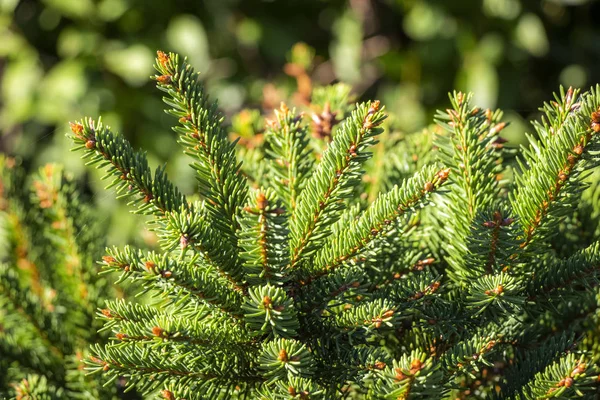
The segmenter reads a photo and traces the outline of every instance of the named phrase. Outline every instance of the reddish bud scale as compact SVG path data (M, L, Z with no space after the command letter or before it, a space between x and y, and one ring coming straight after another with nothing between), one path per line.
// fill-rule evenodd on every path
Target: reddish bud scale
M159 50L158 52L157 50L157 57L160 64L166 69L170 60L170 59L169 55Z
M288 355L285 349L281 349L278 356L278 360L285 363L288 362Z
M157 326L154 326L152 329L152 334L157 337L161 337L163 335L164 331L161 327Z
M147 262L146 260L145 266L147 270L153 270L156 266L156 265L153 261L149 260Z
M91 149L95 148L95 141L91 140L88 140L85 145L85 146L87 149Z
M368 115L371 115L380 110L380 101L378 100L376 100L372 102L368 112Z
M267 207L268 203L268 201L264 193L263 192L259 192L257 196L257 208L258 206L259 210L263 210Z
M172 81L172 79L170 75L160 75L162 76L157 76L156 79L159 83L166 85L171 83Z
M161 275L165 278L168 279L172 276L172 272L167 270L168 271L163 271Z
M102 256L103 260L106 264L111 265L115 263L116 263L116 259L114 257L110 256Z
M74 123L70 122L70 127L72 131L75 135L79 137L82 133L84 129L83 125L79 123Z
M374 363L373 366L374 369L383 370L386 366L386 364L385 363L381 361L378 361Z
M163 390L162 389L161 394L165 400L175 400L175 397L173 393L168 390Z
M270 297L268 296L264 296L262 302L262 304L266 307L270 307L272 303L272 301Z

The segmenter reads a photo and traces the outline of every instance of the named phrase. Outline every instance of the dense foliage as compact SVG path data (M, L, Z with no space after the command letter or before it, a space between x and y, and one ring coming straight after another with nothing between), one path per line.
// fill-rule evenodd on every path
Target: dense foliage
M105 170L119 196L128 198L135 213L149 216L149 226L159 238L160 250L149 252L129 246L109 248L103 262L105 270L120 273L119 283L136 282L156 300L150 304L109 300L100 314L112 336L112 343L95 345L87 361L91 371L116 379L122 376L142 393L156 393L167 399L251 397L255 398L510 398L519 399L595 397L599 380L598 345L598 183L593 174L599 162L600 86L585 92L563 90L543 107L544 117L533 125L536 131L511 168L504 159L509 153L500 134L505 127L501 112L475 106L471 95L456 92L450 97L451 107L437 115L437 125L426 132L396 136L384 131L386 112L378 100L347 106L344 85L318 89L312 98L325 102L310 127L302 114L281 104L263 135L231 141L215 103L210 101L192 66L175 54L158 52L155 78L169 113L179 121L174 129L196 175L199 192L186 196L168 179L163 166L152 172L144 153L134 150L127 140L101 122L87 118L71 124L73 141L90 163Z
M31 177L25 176L22 168L15 159L0 155L0 397L15 395L18 399L109 398L117 393L117 385L103 387L104 380L86 376L82 359L88 354L90 344L106 342L107 335L98 333L100 326L95 315L97 307L116 295L109 281L98 275L99 270L97 262L104 248L104 230L95 215L93 208L83 201L74 183L57 164L48 164Z

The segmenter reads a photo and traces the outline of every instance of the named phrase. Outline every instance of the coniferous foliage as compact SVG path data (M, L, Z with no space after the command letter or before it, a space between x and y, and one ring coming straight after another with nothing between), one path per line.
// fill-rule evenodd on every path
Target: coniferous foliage
M103 386L104 381L87 376L82 361L89 352L90 343L106 342L106 336L97 333L100 326L95 315L97 308L107 299L116 297L109 281L99 275L97 260L104 248L103 230L96 218L92 207L83 202L75 185L58 165L48 164L32 176L27 178L15 159L0 156L0 256L0 397L13 396L20 399L111 398L117 394L117 385Z
M102 261L106 270L121 273L120 282L136 282L157 301L150 305L111 300L98 313L113 336L110 345L94 345L88 369L114 379L124 375L137 390L169 399L222 398L308 399L355 398L508 398L521 399L594 397L598 387L598 273L597 200L585 190L596 182L590 172L599 164L600 86L582 94L569 88L543 107L544 116L515 165L508 164L501 112L476 108L469 94L451 94L451 108L438 114L436 127L413 135L395 135L384 131L386 112L378 101L360 103L344 115L337 115L329 135L312 135L303 115L282 105L253 149L239 152L228 136L216 104L210 101L193 68L176 54L158 53L155 78L170 113L179 121L174 129L196 172L200 199L188 200L168 179L162 167L152 172L143 152L135 151L125 139L100 122L88 118L72 124L72 139L90 163L104 169L120 196L128 198L136 213L152 216L150 225L159 237L161 252L154 253L128 247L108 249Z

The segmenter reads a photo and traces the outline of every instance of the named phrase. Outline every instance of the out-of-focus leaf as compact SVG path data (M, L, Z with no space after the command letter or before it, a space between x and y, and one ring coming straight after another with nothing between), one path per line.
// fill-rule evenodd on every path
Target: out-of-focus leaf
M549 45L545 29L543 24L539 17L534 14L530 13L522 16L518 23L515 33L515 40L517 44L532 55L539 57L543 56L549 51Z
M404 19L404 29L409 36L416 40L427 40L432 38L438 34L444 28L445 14L441 9L431 4L424 2L417 2Z
M190 61L198 71L207 71L209 67L210 63L209 46L205 30L200 20L196 17L192 15L179 15L170 21L166 31L167 40L170 48L177 52L188 55Z
M120 76L129 84L133 86L140 86L147 82L152 71L152 66L154 58L152 51L144 45L138 44L123 48L115 43L113 48L105 53L104 58L106 65L111 71Z
M77 61L63 61L52 68L47 74L42 81L39 88L39 94L38 111L36 117L41 121L49 123L61 123L68 120L74 115L79 115L79 101L86 92L87 86L87 81L84 74L84 68L81 62Z
M82 18L90 16L94 11L94 4L92 0L43 0L47 5L55 9L63 14L63 15L76 18Z
M479 106L487 108L494 108L497 103L499 85L498 80L498 75L494 66L489 63L478 54L474 53L466 58L456 86L460 89L466 92L474 92L473 102Z
M483 0L483 10L486 15L492 17L502 18L508 20L512 20L516 18L520 14L521 10L521 4L519 0Z
M128 10L129 6L128 1L124 0L102 0L98 5L98 14L100 18L106 21L111 21L115 20L120 17Z
M330 49L332 61L336 75L341 80L351 84L358 82L360 78L360 67L363 33L361 24L356 14L352 10L348 9L335 23L333 29L335 38Z
M57 48L59 54L64 57L67 58L75 57L81 54L92 54L97 51L97 48L100 38L97 33L90 31L84 31L76 28L68 27L61 31L58 39Z
M32 116L34 110L33 107L35 97L34 94L43 72L36 58L30 57L23 57L13 63L7 65L3 75L1 87L2 91L2 100L3 106L0 110L0 129L6 129L12 125L23 121Z

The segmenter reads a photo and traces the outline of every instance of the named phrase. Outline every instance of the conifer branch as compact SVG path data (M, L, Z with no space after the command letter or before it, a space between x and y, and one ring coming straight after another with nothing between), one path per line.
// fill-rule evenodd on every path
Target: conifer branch
M275 120L267 122L266 140L269 145L266 153L271 159L270 170L273 175L272 180L275 191L282 200L289 215L293 215L296 207L297 199L302 189L303 181L308 175L312 167L310 150L308 146L309 142L306 126L302 124L302 114L297 115L295 110L291 110L282 102L280 109L275 111Z
M407 212L411 212L426 200L429 194L440 188L448 178L449 171L445 169L439 170L433 166L424 169L405 182L400 187L396 186L389 192L382 195L355 220L348 218L340 217L349 222L345 227L344 231L327 241L321 249L315 254L311 268L317 276L329 273L337 268L346 261L353 258L375 241L381 240L389 230L390 225ZM355 211L350 211L351 215Z
M290 222L291 268L296 268L301 259L310 255L316 250L317 244L327 233L327 227L338 219L340 213L345 207L341 202L351 191L352 187L359 182L361 164L371 156L367 148L376 142L374 137L382 131L378 127L385 118L378 101L371 103L361 104L341 126L334 139L324 153L322 159L315 172L307 181L304 189L298 199L296 212Z
M524 150L526 164L521 163L521 173L515 176L516 187L511 197L511 202L520 220L524 230L521 248L528 248L531 242L539 235L541 241L554 234L558 219L574 206L576 199L582 190L580 179L584 170L598 165L597 157L586 157L586 151L592 142L597 143L597 137L592 135L600 129L600 85L583 95L579 97L579 90L570 89L566 92L561 88L560 96L555 96L555 102L545 104L543 109L545 116L541 123L534 124L539 137L539 144L530 139L532 150Z
M489 109L485 110L472 106L472 94L455 93L449 97L453 108L437 114L437 122L446 132L437 135L434 142L438 148L438 159L452 170L450 179L452 184L445 204L452 204L451 211L440 216L446 228L442 233L449 243L447 251L449 255L448 261L451 267L448 274L454 279L464 280L486 274L493 273L496 262L495 255L498 249L498 238L500 225L483 240L477 229L471 229L476 218L485 208L496 207L501 194L498 179L502 171L502 156L504 140L498 135L507 124L500 122L502 115L500 111L493 112ZM478 258L475 262L467 263L472 254L468 248L474 240L481 241L481 248L490 248L487 263Z
M241 254L241 258L245 260L244 269L248 282L252 285L261 283L266 284L281 285L288 278L284 270L289 264L289 251L287 245L287 236L286 219L284 215L285 211L274 198L272 191L265 191L260 190L250 194L250 202L244 209L243 214L240 220L241 228L239 232L240 246L244 250Z
M157 168L154 181L145 154L139 152L135 152L127 140L120 135L115 134L99 120L95 122L91 119L85 119L80 122L71 123L72 139L76 146L73 150L85 149L83 156L89 159L88 165L98 164L103 167L109 167L104 179L111 177L114 178L108 187L115 186L119 197L127 197L137 194L137 199L132 200L132 204L138 204L138 213L163 215L168 212L187 206L187 202L185 198L173 184L168 181L163 169Z
M203 303L209 304L236 316L240 311L242 296L238 291L230 287L229 283L226 279L219 277L218 273L211 265L202 263L199 254L185 262L180 262L170 258L166 255L160 256L153 253L145 254L140 251L135 251L126 246L122 252L114 248L109 250L108 255L103 258L106 268L110 271L114 271L122 274L118 282L126 280L142 283L145 289L152 290L157 294L167 294L178 303L182 303L193 296Z
M235 233L239 228L237 218L247 195L247 186L236 159L234 148L236 143L230 143L223 127L223 118L217 109L217 104L210 101L192 66L185 59L181 63L178 55L173 53L167 54L159 51L155 66L159 75L155 76L157 87L168 95L162 99L170 108L167 112L179 119L180 126L173 128L180 136L180 141L186 148L186 153L196 160L192 165L196 171L201 194L208 200L207 208L212 222L235 244Z

